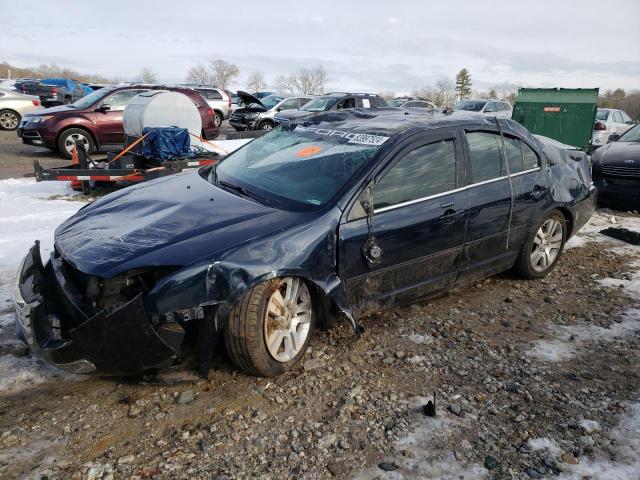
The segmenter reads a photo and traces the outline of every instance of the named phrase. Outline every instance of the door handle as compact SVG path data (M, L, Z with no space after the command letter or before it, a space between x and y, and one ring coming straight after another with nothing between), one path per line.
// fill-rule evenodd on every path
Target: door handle
M455 222L456 218L457 218L463 215L465 211L461 209L462 210L457 210L449 209L444 212L444 214L439 217L440 221L446 224L451 224Z
M549 188L546 186L535 185L531 193L531 197L535 199L539 198L547 192Z

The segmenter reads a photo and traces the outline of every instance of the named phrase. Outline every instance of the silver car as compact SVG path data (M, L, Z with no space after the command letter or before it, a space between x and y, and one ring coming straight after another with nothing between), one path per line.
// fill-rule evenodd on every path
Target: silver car
M478 100L464 100L454 105L452 110L456 111L461 110L475 112L488 116L504 118L511 118L513 110L509 102L500 100L476 99Z
M220 126L224 120L228 119L230 115L232 102L230 94L226 91L222 89L210 86L200 85L189 86L199 92L214 111L214 120L216 127L220 128Z
M0 130L16 130L23 115L38 110L42 108L39 97L30 95L21 94L11 90L0 89Z
M628 130L635 123L627 113L617 109L599 108L597 109L592 138L592 148L594 148L607 144L610 135L615 134L620 135Z

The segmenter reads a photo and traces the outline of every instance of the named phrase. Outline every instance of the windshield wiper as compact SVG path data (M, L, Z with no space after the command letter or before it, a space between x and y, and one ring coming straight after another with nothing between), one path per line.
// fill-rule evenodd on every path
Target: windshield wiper
M240 193L245 196L253 199L267 206L272 206L272 203L266 198L259 195L254 192L250 191L243 187L238 185L232 184L228 182L224 181L218 181L217 183L222 186Z

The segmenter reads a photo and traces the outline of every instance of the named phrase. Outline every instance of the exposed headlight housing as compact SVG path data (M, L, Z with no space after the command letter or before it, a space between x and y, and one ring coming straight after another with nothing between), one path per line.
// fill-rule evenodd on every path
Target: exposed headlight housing
M52 115L48 115L46 116L35 116L31 117L29 123L39 125L37 124L42 124L53 117Z

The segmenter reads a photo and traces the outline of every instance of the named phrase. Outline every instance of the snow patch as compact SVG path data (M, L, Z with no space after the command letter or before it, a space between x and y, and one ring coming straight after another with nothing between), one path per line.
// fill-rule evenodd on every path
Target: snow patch
M582 461L578 464L568 467L569 471L559 475L559 480L580 480L585 478L615 480L638 480L640 471L640 402L628 405L626 414L621 417L618 425L608 434L612 442L611 452L602 453L592 461ZM613 455L615 460L610 459Z
M544 450L548 451L554 455L560 455L562 452L562 450L555 441L550 439L546 437L534 438L536 439L531 438L528 440L527 445L532 451L537 451Z
M595 212L586 225L582 227L580 231L567 241L564 248L565 250L573 248L581 247L590 242L610 242L629 246L635 249L636 252L640 250L640 247L634 246L613 238L599 233L603 229L614 226L640 232L640 217L634 216L617 216L600 212Z
M610 342L616 339L640 332L640 309L631 309L625 313L621 322L612 324L609 328L592 325L577 325L569 326L551 325L548 329L555 338L535 341L532 347L527 354L541 361L554 362L564 361L573 357L590 342Z
M594 420L584 419L579 422L579 425L588 433L589 433L600 430L600 426L598 422Z
M417 344L428 344L432 343L434 339L431 335L426 335L415 333L411 334L406 337L411 341Z
M482 465L475 463L469 463L456 459L453 452L447 448L447 443L453 435L461 434L465 429L464 420L454 419L443 416L427 417L421 413L421 408L430 398L418 396L407 400L408 405L414 408L413 422L417 425L413 431L396 441L394 445L394 452L387 461L393 461L398 467L397 471L385 472L378 468L374 467L355 473L350 477L354 480L367 480L374 478L393 480L425 479L454 480L474 480L487 478L488 472Z
M13 355L9 354L0 357L0 395L15 393L52 380L71 380L80 381L89 377L70 374L50 365L45 364L34 356L16 357Z

